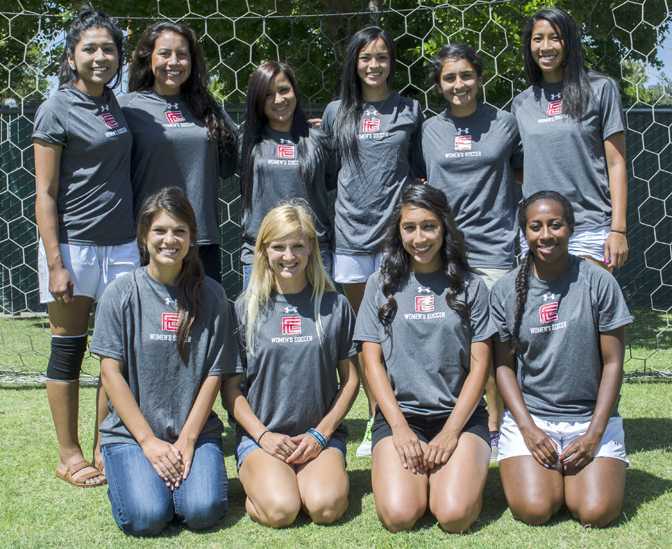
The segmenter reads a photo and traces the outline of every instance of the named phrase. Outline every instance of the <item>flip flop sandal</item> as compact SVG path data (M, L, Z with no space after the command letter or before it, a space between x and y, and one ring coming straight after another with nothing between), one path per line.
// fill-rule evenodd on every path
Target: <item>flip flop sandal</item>
M83 488L96 487L104 485L107 483L106 479L92 483L87 483L87 481L93 478L101 476L100 471L90 463L85 460L83 460L70 467L68 467L64 473L57 470L55 471L55 475L62 480L74 486ZM92 468L93 470L87 473L83 473L76 478L74 478L76 474L86 468Z

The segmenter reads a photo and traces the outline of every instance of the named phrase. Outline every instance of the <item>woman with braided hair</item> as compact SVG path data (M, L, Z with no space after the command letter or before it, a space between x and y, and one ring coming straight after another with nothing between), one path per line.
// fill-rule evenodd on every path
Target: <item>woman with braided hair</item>
M380 272L369 278L357 320L354 339L361 342L365 376L377 403L372 432L373 455L372 482L377 512L385 527L392 531L408 530L429 509L446 532L461 532L469 528L480 513L490 454L488 423L482 396L491 361L491 337L494 331L488 320L487 289L480 277L470 271L466 260L462 235L457 229L444 193L433 186L413 184L404 189L387 232Z
M499 336L495 346L497 381L506 409L501 429L498 458L505 495L514 517L530 524L543 524L564 505L585 526L604 527L619 517L624 495L625 469L628 464L624 443L623 423L617 411L623 371L624 349L624 326L633 322L618 284L608 271L569 253L568 244L574 229L574 211L567 199L554 191L540 191L527 198L519 208L519 224L530 249L520 266L496 283L490 294L490 312Z

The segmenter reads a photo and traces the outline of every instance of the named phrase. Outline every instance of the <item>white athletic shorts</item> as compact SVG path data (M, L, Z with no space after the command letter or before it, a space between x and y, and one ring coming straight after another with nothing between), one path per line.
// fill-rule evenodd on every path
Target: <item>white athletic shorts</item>
M604 245L608 236L610 231L606 228L587 231L575 232L570 238L568 247L570 254L581 257L590 257L601 263L604 263ZM527 254L529 248L523 234L520 234L521 259Z
M137 241L133 241L124 244L112 246L83 245L68 243L60 243L60 250L64 266L70 273L74 287L73 295L89 297L97 301L105 289L114 279L131 271L138 267L140 263ZM49 275L46 254L41 239L38 249L38 271L40 298L40 303L50 303L55 301L49 290Z
M485 284L487 289L491 290L495 283L511 270L510 269L494 268L477 267L473 267L473 271L482 279Z
M558 454L562 453L575 439L587 432L591 420L575 422L549 421L532 415L533 422L552 439L556 447ZM522 435L512 415L507 409L504 415L500 431L498 451L498 462L508 458L520 456L528 456L532 455L525 443ZM594 457L605 457L617 459L625 462L626 466L630 464L625 451L623 421L622 417L610 417L598 449Z
M342 284L357 283L366 283L370 275L378 271L383 255L382 253L358 255L349 255L334 253L334 263L333 268L335 281Z

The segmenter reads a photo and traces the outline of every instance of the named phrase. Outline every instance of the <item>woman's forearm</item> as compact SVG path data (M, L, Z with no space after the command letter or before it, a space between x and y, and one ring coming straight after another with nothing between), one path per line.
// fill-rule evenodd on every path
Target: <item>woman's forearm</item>
M116 412L126 427L137 442L141 446L154 437L154 433L142 413L122 373L122 363L110 358L101 358L101 378L103 386Z
M362 351L364 376L378 406L391 428L407 423L399 406L382 362L382 352L381 347L378 343L364 342L362 347Z
M38 228L45 250L49 269L63 266L59 245L59 230L57 200L59 181L61 150L60 146L42 144L34 142L36 184L35 215Z
M611 332L600 334L600 342L603 365L602 373L595 406L589 429L593 433L601 439L609 419L619 397L623 376L624 342L624 328L620 328Z
M627 170L625 156L625 138L623 133L618 133L610 137L604 142L609 184L609 188L612 206L612 214L611 229L615 231L623 232L627 230Z
M444 430L456 434L461 433L465 425L468 421L481 400L491 364L492 354L492 345L489 340L486 342L475 342L471 344L471 362L470 371L465 380L454 408L444 426Z
M196 398L185 423L178 437L194 444L200 435L211 412L216 398L220 390L221 380L221 376L208 376L200 388Z
M265 425L256 417L246 398L242 393L240 389L241 376L234 376L224 380L222 386L222 393L227 410L241 427L257 442L260 436L267 430Z
M319 423L315 428L329 439L334 432L341 423L350 409L356 397L359 386L359 379L357 373L357 369L355 365L356 357L340 361L338 367L340 382L340 387L333 404L330 410Z
M495 342L495 350L494 354L495 358L496 378L497 386L506 408L509 410L520 429L534 423L525 403L516 376L514 368L514 356L511 350L511 345L507 342Z

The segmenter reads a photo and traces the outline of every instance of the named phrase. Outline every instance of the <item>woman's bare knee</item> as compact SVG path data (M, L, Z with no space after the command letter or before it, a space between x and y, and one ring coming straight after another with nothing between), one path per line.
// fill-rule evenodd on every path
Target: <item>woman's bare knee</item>
M552 516L559 510L561 504L550 499L542 498L535 498L524 501L514 502L509 502L509 506L514 517L518 520L530 525L542 525L549 521Z
M430 510L437 520L441 528L445 531L451 533L461 533L467 530L475 522L481 512L482 503L480 499L474 502L455 501L445 502L434 507L430 505Z
M291 494L287 495L279 494L267 494L262 503L253 501L248 498L247 507L249 512L251 506L253 511L249 513L252 518L263 525L275 528L282 528L293 524L301 508L301 503L299 499Z
M382 505L377 505L378 516L385 527L392 532L398 532L412 529L419 518L423 516L425 512L425 507L409 505L402 502L388 502Z
M582 525L586 527L603 528L608 526L617 519L620 514L622 506L620 502L616 505L602 501L587 502L579 506L579 508L572 513Z
M314 523L321 524L330 524L338 520L344 514L348 507L348 498L347 491L343 493L323 493L318 496L314 496L304 502L305 509Z

